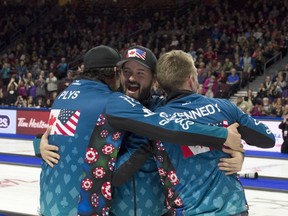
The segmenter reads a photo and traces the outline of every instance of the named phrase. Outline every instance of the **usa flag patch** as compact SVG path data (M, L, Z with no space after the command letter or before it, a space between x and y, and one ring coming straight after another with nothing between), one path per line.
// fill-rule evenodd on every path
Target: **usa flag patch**
M135 48L137 49L132 49L127 52L126 57L127 58L134 57L139 58L143 60L147 59L146 58L146 52L140 49Z

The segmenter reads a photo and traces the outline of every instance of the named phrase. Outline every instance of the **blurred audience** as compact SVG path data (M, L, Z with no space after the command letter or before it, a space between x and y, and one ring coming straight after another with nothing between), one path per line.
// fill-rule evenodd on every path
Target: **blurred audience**
M250 114L251 108L252 110L253 105L248 102L244 100L242 96L238 96L237 98L237 102L236 103L237 107L241 109L244 113L246 113Z
M283 56L287 55L288 33L286 12L288 8L287 0L274 2L250 1L241 1L241 6L246 10L239 10L239 1L202 1L192 2L186 5L181 13L176 13L178 5L169 0L162 4L151 4L151 1L144 1L138 5L132 3L128 4L119 2L117 6L109 1L101 1L97 2L85 1L81 4L71 2L54 10L53 16L46 12L55 7L58 1L49 1L33 1L35 5L14 5L10 3L0 6L3 12L3 18L0 22L1 29L0 38L3 52L0 56L0 73L1 105L16 106L39 107L49 107L59 92L63 90L79 75L83 72L82 55L92 46L104 44L114 47L121 52L131 46L136 44L146 46L154 51L157 57L172 49L182 49L191 55L195 61L199 76L199 93L211 97L223 97L227 98L238 91L240 87L244 87L257 76L263 74L264 63L280 51ZM278 99L282 98L281 102L284 107L288 102L287 78L288 68L288 63L284 69L280 69L276 76L272 78L268 76L259 87L256 97L247 92L247 96L241 101L247 101L250 107L255 105L255 112L261 110L258 114L280 116L280 109ZM263 111L267 108L263 101L266 96L273 107L271 115ZM157 85L151 90L155 94L165 95ZM16 34L20 37L14 41L12 35ZM37 25L27 25L36 21ZM47 19L38 19L45 15ZM122 14L116 18L114 14ZM17 34L20 32L28 34Z

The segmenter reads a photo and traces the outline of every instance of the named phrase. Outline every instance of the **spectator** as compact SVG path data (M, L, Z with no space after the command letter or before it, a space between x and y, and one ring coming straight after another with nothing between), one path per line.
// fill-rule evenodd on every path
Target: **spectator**
M241 77L245 77L245 84L247 80L251 81L254 80L256 75L255 71L256 65L255 67L255 63L253 59L249 54L247 51L246 51L242 57L241 56L239 64L243 71L242 70L243 76Z
M203 94L206 95L207 91L210 90L209 93L209 97L211 97L211 93L213 94L212 97L217 94L218 88L218 84L216 79L214 75L211 75L211 76L207 78L204 82L203 87Z
M11 71L10 66L10 64L6 62L2 65L4 66L2 67L0 75L1 75L0 77L0 79L2 75L3 84L6 88L8 84L9 84Z
M199 84L203 84L207 76L207 70L205 66L205 63L204 62L200 62L199 67L197 69L198 76L198 80Z
M228 58L232 56L233 52L233 51L229 43L230 42L225 42L224 46L220 52L223 56L224 57L226 58L227 56Z
M68 70L67 75L64 79L65 85L67 88L74 80L74 72L72 70Z
M222 37L222 33L218 27L217 24L215 24L210 34L212 42L216 43L214 42L216 41L220 41L221 37Z
M84 64L82 64L79 66L78 67L76 71L76 75L74 76L78 76L82 74L84 70Z
M248 89L247 92L247 94L244 98L244 100L248 102L251 106L254 106L256 98L254 95L252 90L250 89Z
M203 95L204 95L203 90L203 84L199 84L197 91L198 94Z
M272 101L273 101L277 98L281 96L281 95L277 90L274 84L272 84L270 88L267 92L267 96L271 102Z
M16 102L18 94L17 93L17 87L18 85L12 80L14 79L13 77L7 87L7 94L5 102L8 106L14 106L15 102Z
M36 96L36 88L35 84L33 80L30 80L27 86L27 93L29 97L30 95L33 99L34 100Z
M179 42L176 35L172 35L172 40L170 44L170 48L173 49L179 49Z
M36 100L35 108L44 108L45 106L43 99L44 100L42 97L38 97Z
M246 51L242 57L240 59L240 65L243 70L243 72L246 72L250 74L251 72L255 67L253 60L253 58L249 55L250 54Z
M46 99L45 107L50 109L53 103L53 100L49 98Z
M152 84L151 95L155 95L161 97L165 97L165 93L161 87L160 87L158 82L156 80L153 85Z
M238 96L237 99L236 106L245 113L248 113L249 114L253 106L250 106L252 105L247 102L248 101L243 100L243 97L242 96Z
M221 61L217 61L216 65L214 65L216 66L212 68L213 73L216 77L219 73L220 75L220 73L224 68Z
M3 92L3 88L1 86L0 89L0 106L4 106L5 101Z
M287 78L288 68L288 62L285 66L285 68L283 74L285 72Z
M240 58L239 54L235 53L234 54L234 62L233 66L236 70L237 71L242 71L243 70L240 65Z
M26 82L25 84L21 77L19 77L18 85L18 89L17 90L18 96L22 96L25 100L27 97L28 96Z
M283 76L283 72L280 68L277 72L277 74L272 78L272 82L274 83L278 81L279 79L280 81L282 77L282 80L285 80Z
M281 146L281 153L288 153L288 113L285 113L284 118L283 116L283 120L279 125L279 129L283 130L282 131L283 142Z
M35 98L34 100L33 96L28 96L27 101L27 106L28 108L32 108L35 107Z
M284 106L283 110L283 114L282 118L284 118L284 116L287 112L288 114L288 104L287 102Z
M23 98L20 94L17 98L16 103L15 101L14 106L20 108L27 107L27 102L25 98Z
M263 104L262 108L263 114L267 116L271 116L272 115L273 107L271 103L270 102L268 97L264 97L262 100L262 104Z
M53 102L55 100L58 95L58 93L59 92L55 91L50 95L51 96L47 98L50 98Z
M242 53L242 47L240 47L239 43L235 41L233 45L233 49L234 59L235 62L233 63L237 64L238 62L238 65L240 61L240 57Z
M265 97L267 97L267 90L264 85L264 83L260 83L257 93L256 98L260 98L261 100Z
M254 116L263 116L262 106L262 102L261 101L257 101L256 103L252 108L250 112L251 115Z
M34 80L33 76L31 72L27 72L27 73L23 78L24 83L29 84L31 80Z
M286 89L287 85L286 80L284 78L282 70L275 79L274 85L275 85L276 90L277 94L281 95L284 90Z
M167 52L165 47L162 47L160 52L159 56L161 56Z
M190 48L189 46L188 54L190 54L195 62L196 62L197 58L197 53L194 49L194 43L190 43Z
M37 77L41 70L41 69L38 64L34 64L30 70L31 72L28 73L32 74L28 76L32 77ZM27 78L28 74L27 72L27 76L26 76Z
M267 89L265 90L269 90L272 84L272 81L270 76L266 76L264 84L264 87Z
M45 71L46 69L46 72L49 68L49 63L47 59L45 59L44 58L43 63L41 70Z
M231 90L231 94L233 94L237 92L239 87L240 79L237 73L235 68L231 68L230 71L231 74L227 77L226 85L227 84L229 85Z
M36 82L36 90L35 95L38 100L39 97L44 98L46 97L46 84L44 80L42 79L38 79Z
M230 71L233 66L233 65L232 61L228 58L225 58L225 60L223 66L225 71Z
M49 66L48 71L55 73L57 73L57 68L56 61L54 59L50 62Z
M217 81L219 85L223 84L224 82L226 85L227 79L227 74L225 70L221 70L217 77Z
M214 94L211 87L209 87L205 94L206 97L210 98L214 98Z
M66 77L67 75L68 69L68 65L66 61L66 59L67 58L63 57L62 56L61 61L57 66L57 74L56 76L58 80L62 80L61 79Z
M25 77L26 74L28 70L26 65L25 60L20 60L20 64L17 68L16 66L16 72L19 79Z
M52 71L51 73L50 71L48 78L47 76L46 81L47 87L48 97L52 97L52 95L55 91L57 94L58 87L57 78Z
M204 56L206 63L212 62L213 60L217 58L217 55L213 50L212 46L209 46L208 49L204 54Z
M278 97L277 99L272 102L273 109L272 111L272 115L276 117L282 117L283 115L283 105L282 98Z
M261 47L257 47L253 53L252 56L253 59L255 59L255 63L257 74L259 75L263 74L264 70L263 72L263 66L266 60L266 59L263 55L263 49L262 51Z

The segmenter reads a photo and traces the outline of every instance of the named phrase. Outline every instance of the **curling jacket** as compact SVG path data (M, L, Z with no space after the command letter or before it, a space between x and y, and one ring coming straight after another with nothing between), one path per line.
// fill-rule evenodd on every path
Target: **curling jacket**
M204 215L202 214L229 215L236 214L247 210L243 188L235 175L226 176L223 172L218 169L219 158L230 156L215 148L200 146L181 146L165 142L163 143L157 142L154 146L154 150L161 180L165 188L167 208L170 210L170 215ZM226 127L235 122L240 123L239 131L244 139L248 144L264 148L274 147L275 139L268 127L240 111L234 104L224 99L209 99L200 95L192 93L188 91L180 91L170 96L168 104L155 110L162 117L155 124L163 124L174 120L180 118L207 125L213 125L217 128L222 127ZM136 104L129 99L127 102L131 104L130 114L142 112L145 117L146 110L140 104ZM125 209L126 202L123 202L113 209L113 215L125 215L124 213L120 214L121 210ZM124 163L122 175L128 177L133 175L133 171ZM115 190L122 194L126 194L133 189L128 190L130 182ZM145 203L141 203L141 199L139 205L145 206L138 210L145 214L148 208L152 206ZM145 197L147 191L143 185L150 185L149 181L142 181L141 189L145 192L142 196ZM112 120L124 122L128 120L120 117L115 118L117 114L113 114ZM195 135L192 145L196 142L202 143L209 140L203 140ZM136 180L140 181L141 175L136 175ZM130 200L123 195L122 200ZM131 163L132 167L135 169L135 163ZM152 185L157 186L157 182ZM161 215L159 211L156 215ZM121 109L116 111L122 112ZM162 197L158 195L158 199ZM149 164L147 161L145 165Z
M113 93L106 84L97 81L81 80L75 80L69 87L59 95L53 104L50 114L49 124L53 126L49 139L49 143L59 147L59 153L61 157L58 164L51 168L45 163L42 163L42 169L40 179L40 213L46 216L53 215L76 215L78 210L78 215L84 215L101 214L109 211L111 204L111 178L120 145L124 134L121 129L126 130L139 135L185 145L191 145L191 141L198 140L201 145L206 145L217 148L221 148L227 137L227 130L222 128L204 126L196 124L192 121L172 117L164 116L160 113L155 113L145 108L138 102L120 93Z
M211 215L222 216L239 214L248 210L243 187L235 174L226 176L224 172L219 170L218 165L220 157L221 158L230 156L219 150L202 146L180 146L165 142L156 142L154 148L159 171L165 190L167 207L170 211L170 215L175 215L179 216L186 215ZM244 113L229 101L225 99L207 98L201 95L184 91L180 91L171 95L165 107L160 107L157 112L162 112L169 116L181 116L187 119L191 119L195 122L210 125L217 127L226 127L235 122L240 123L239 131L243 139L247 144L263 148L272 148L275 144L275 137L267 126Z
M157 166L153 156L150 141L147 137L140 136L129 132L127 132L124 138L118 155L114 172L112 184L114 187L113 203L109 215L114 216L141 215L149 216L162 215L167 212L165 205L165 198ZM164 105L165 100L156 96L152 96L141 102L143 105L153 111L159 106Z

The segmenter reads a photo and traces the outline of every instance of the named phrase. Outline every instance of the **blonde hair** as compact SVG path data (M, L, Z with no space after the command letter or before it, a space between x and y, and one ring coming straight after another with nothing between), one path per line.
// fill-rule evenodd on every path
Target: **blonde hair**
M191 56L183 51L179 50L173 50L171 51L166 53L161 56L158 61L156 67L156 73L157 79L161 87L168 93L169 93L180 88L191 74L195 75L195 76L197 80L197 73L192 56Z

